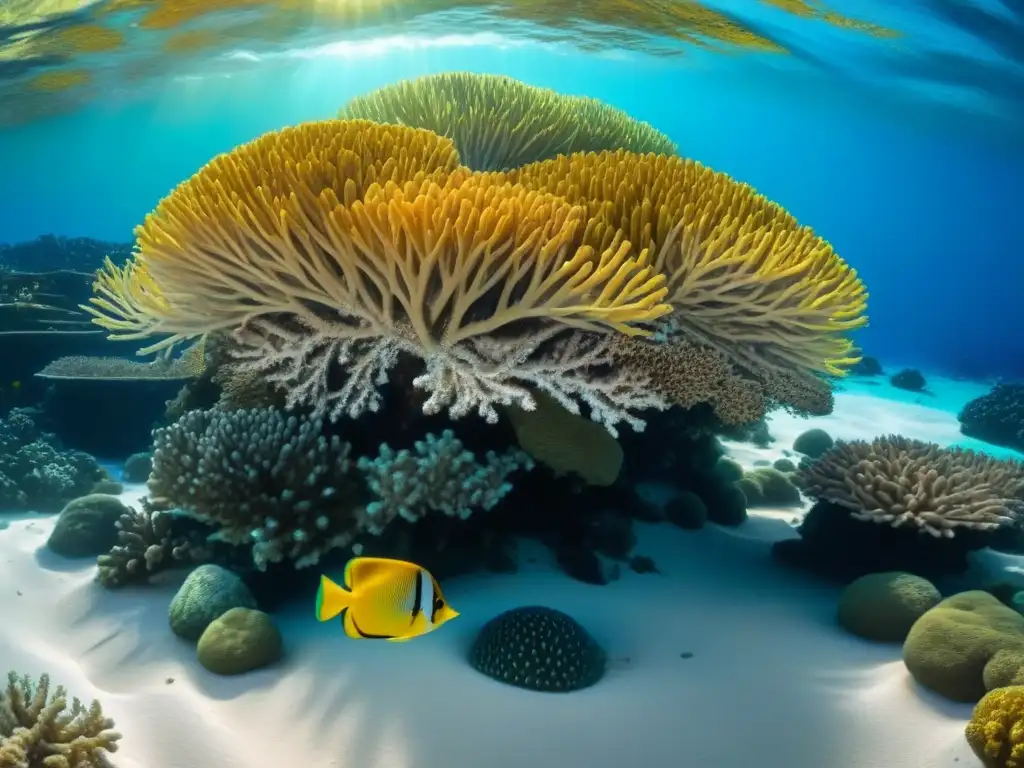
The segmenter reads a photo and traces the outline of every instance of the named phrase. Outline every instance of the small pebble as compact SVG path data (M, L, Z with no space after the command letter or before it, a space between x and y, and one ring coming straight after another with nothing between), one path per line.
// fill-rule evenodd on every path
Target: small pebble
M680 654L680 658L685 659L689 659L693 657L695 655L691 652L683 652Z
M166 684L171 684L174 682L174 678L172 677L168 677L165 681Z

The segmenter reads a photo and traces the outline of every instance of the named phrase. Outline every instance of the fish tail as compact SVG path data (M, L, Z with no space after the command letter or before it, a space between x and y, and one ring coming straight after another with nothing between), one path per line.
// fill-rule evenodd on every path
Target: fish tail
M350 592L326 576L322 575L316 598L316 614L318 621L323 622L333 619L349 607L352 595Z

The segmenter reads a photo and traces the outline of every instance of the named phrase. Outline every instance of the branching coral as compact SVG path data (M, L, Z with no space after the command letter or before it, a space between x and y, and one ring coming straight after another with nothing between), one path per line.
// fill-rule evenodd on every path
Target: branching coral
M176 515L171 511L154 509L145 499L141 512L131 509L130 513L122 515L116 524L118 532L118 542L108 554L99 555L97 578L104 587L112 589L132 583L142 583L158 572L180 563L194 563L203 561L209 556L210 550L195 532L176 531L174 525Z
M449 431L416 443L413 450L394 451L384 444L376 458L362 457L354 467L349 458L349 446L336 436L326 437L322 420L292 415L272 408L192 411L170 427L156 430L154 458L149 487L162 503L173 504L216 530L212 537L232 544L251 546L255 565L264 570L269 562L292 561L297 569L314 564L326 551L354 543L361 534L380 535L397 516L413 522L434 511L464 520L475 509L489 510L511 489L507 475L518 469L530 469L533 463L518 450L502 455L488 453L481 464Z
M154 503L172 505L215 528L215 537L230 544L251 546L255 563L260 567L286 559L295 561L297 567L315 564L325 551L350 543L356 532L356 502L350 473L349 446L336 436L329 439L322 433L322 421L288 414L271 408L254 409L191 411L172 425L154 431L153 468L148 482Z
M815 462L799 471L793 479L807 495L847 508L855 519L900 527L915 526L922 532L941 538L953 538L958 527L987 532L1011 524L1024 513L1024 462L1001 460L960 448L947 449L936 445L893 435L871 441L838 442Z
M834 253L831 246L781 208L748 186L690 160L667 155L645 155L621 151L564 156L502 174L499 178L546 191L587 207L589 216L607 223L603 228L592 219L588 242L598 249L624 234L631 243L655 252L654 267L667 277L668 301L673 306L672 325L689 340L713 347L744 368L769 374L839 374L858 360L845 333L865 325L866 291L856 272Z
M378 388L402 351L423 358L427 369L415 384L429 393L424 411L431 413L447 408L454 418L474 410L496 422L495 405L533 406L523 379L566 400L602 401L597 417L610 425L625 419L632 400L612 400L600 385L592 390L577 372L587 361L566 359L583 345L566 338L572 331L648 333L638 326L668 313L662 276L653 273L647 251L635 252L623 237L611 237L599 251L582 242L589 232L583 209L547 194L456 172L451 142L424 131L359 121L308 124L269 135L212 162L160 204L138 233L140 251L124 270L109 264L97 283L93 312L119 339L170 334L148 350L161 349L184 338L224 328L240 328L240 371L258 371L289 390L289 405L310 404L318 414L355 416L380 407ZM331 371L341 365L349 378L341 388L330 387ZM400 150L401 163L380 161L382 171L373 163Z
M373 459L362 457L358 463L370 490L379 499L366 506L366 529L373 534L380 534L390 521L399 516L414 523L429 512L440 512L450 517L468 518L475 509L490 510L513 488L506 476L518 469L532 469L533 461L523 451L512 451L502 455L489 451L485 457L485 463L478 462L474 454L466 450L451 430L445 430L441 436L427 435L425 440L415 442L413 451L405 450L395 451L386 444L380 446L379 455Z
M88 708L76 698L69 703L65 689L59 685L50 696L50 680L44 673L36 684L27 675L21 677L11 671L6 690L0 696L0 768L111 768L107 753L116 752L121 735L113 730L114 722L105 717L98 701L94 701Z
M95 482L104 476L104 472L93 457L80 451L62 450L54 435L41 431L27 411L15 409L4 419L0 419L0 508L28 508L57 511L69 500L87 494Z
M342 119L360 118L425 128L452 139L463 161L470 169L483 171L508 169L574 152L625 149L633 151L674 154L677 148L669 138L649 125L595 99L565 95L552 90L532 86L509 77L462 72L453 72L402 81L353 99L339 112Z

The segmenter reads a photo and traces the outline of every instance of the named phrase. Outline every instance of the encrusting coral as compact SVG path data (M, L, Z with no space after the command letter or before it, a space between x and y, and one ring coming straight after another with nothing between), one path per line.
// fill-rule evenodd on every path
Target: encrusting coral
M950 449L892 434L871 441L839 441L816 461L798 471L793 479L807 495L847 508L855 519L898 527L907 526L940 538L952 538L958 529L965 528L977 531L992 531L1013 523L1024 511L1024 462L1000 460L969 450L954 448Z
M990 691L976 705L965 733L967 741L975 754L986 768L1024 768L1024 686L1014 685Z
M104 716L98 700L87 707L76 698L69 703L65 689L59 686L51 694L49 677L44 673L35 684L29 677L10 672L6 689L0 696L0 768L112 768L106 754L116 752L121 735L113 730L114 722Z
M214 540L251 547L254 564L263 571L269 563L291 561L297 569L316 564L325 552L354 543L359 534L378 535L398 516L413 523L432 511L464 520L475 509L489 510L512 488L506 479L513 470L532 468L532 462L520 450L501 455L489 452L482 464L448 431L416 443L412 451L395 451L384 444L377 457L350 460L350 446L336 435L326 436L324 420L270 408L190 411L174 424L154 431L154 454L149 486L155 503L178 506L184 513L212 527Z
M465 72L451 72L401 81L353 99L340 111L339 118L360 119L425 128L452 139L465 165L476 171L503 170L568 153L622 148L638 152L674 154L677 148L669 138L646 123L633 119L626 113L592 98L570 96L548 89L535 87L509 77Z

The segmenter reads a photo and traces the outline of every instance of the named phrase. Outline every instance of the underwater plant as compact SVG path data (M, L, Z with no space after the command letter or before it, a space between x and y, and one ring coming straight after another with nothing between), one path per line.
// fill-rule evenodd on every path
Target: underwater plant
M504 170L570 153L622 149L642 153L675 154L678 148L668 137L648 124L634 119L624 112L592 98L566 95L550 89L532 86L511 77L467 72L451 72L400 81L353 99L340 110L341 119L364 119L428 129L453 141L464 164L475 171Z

